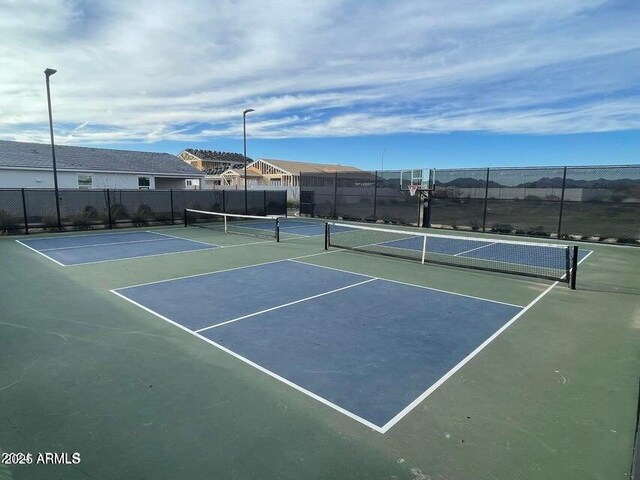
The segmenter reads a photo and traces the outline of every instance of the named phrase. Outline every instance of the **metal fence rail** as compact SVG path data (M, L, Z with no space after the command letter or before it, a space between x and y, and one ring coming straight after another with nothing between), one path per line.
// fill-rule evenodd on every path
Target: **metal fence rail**
M182 223L185 208L231 213L245 214L244 191L216 190L131 190L59 189L60 218L57 217L55 189L0 189L0 234L29 233L36 231L57 231L60 224L65 229L86 230L96 228L113 228L118 227ZM286 215L287 203L287 191L249 190L247 194L248 214L257 215Z

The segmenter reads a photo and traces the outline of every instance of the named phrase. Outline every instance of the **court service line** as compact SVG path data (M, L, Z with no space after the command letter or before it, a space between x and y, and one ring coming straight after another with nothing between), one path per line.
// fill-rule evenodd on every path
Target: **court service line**
M457 253L452 256L455 256L464 255L464 254L472 252L480 249L489 247L490 246L498 244L498 242L494 242L489 244L480 246L472 249Z
M488 345L518 319L539 301L557 285L560 281L556 281L541 293L531 302L482 343L455 366L412 402L397 414L381 428L383 434L408 414L412 410L445 382Z
M430 290L453 295L470 298L483 301L519 308L525 308L525 306L489 299L482 297L475 296L426 286L414 284L397 280L390 279L382 277L378 277L365 274L358 272L352 272L338 268L321 265L290 259L289 261L306 265L309 265L341 272L346 273L362 275L373 279L390 282L423 289Z
M361 285L378 280L377 278L369 278L369 279L350 285L342 287L329 291L304 298L284 304L269 308L260 311L235 318L227 321L202 328L194 331L197 333L203 332L215 328L242 320L248 318L266 313L283 308L296 304L317 298L355 287Z
M78 266L113 262L125 260L131 260L170 255L205 251L238 247L252 245L267 243L272 243L272 241L267 241L251 242L242 244L222 246L223 245L210 244L201 242L193 241L195 243L202 243L209 246L209 248L203 248L188 250L182 250L178 251L147 255L140 255L132 257L123 257L112 259L95 261L91 262L87 262L65 265L68 266ZM182 239L186 241L190 242L193 240L187 239Z
M546 289L511 319L481 344L465 358L450 370L442 377L406 407L402 410L381 428L381 433L384 433L390 429L419 404L474 357L483 349L519 318L539 301L556 286L561 282L556 281ZM585 257L578 262L578 265L584 261L594 251L590 251Z
M269 261L236 267L201 273L188 275L167 279L148 282L123 287L119 287L114 290L122 290L142 286L175 281L202 276L211 275L231 271L254 267L288 261L297 259L339 252L343 250L333 250L331 251L326 251L289 258ZM360 274L356 272L349 272L349 273L366 277L371 277L369 276ZM270 242L257 242L260 243L273 243L269 241ZM244 245L236 245L240 247Z
M215 244L210 243L191 239L163 233L151 231L145 231L148 233L164 236L175 239L185 240L206 245L215 245Z
M300 386L231 350L196 332L191 330L184 326L121 294L115 290L110 290L110 292L138 307L194 336L249 365L294 389L333 409L346 416L362 424L379 433L383 433L382 428L363 418L316 394Z
M85 245L69 246L65 247L47 248L41 249L42 252L49 251L53 251L75 249L86 248L106 246L121 245L127 244L142 243L162 241L168 241L168 238L162 238L158 239L141 240L118 242L102 243Z
M33 248L19 240L15 240L16 242L29 249L37 253L59 265L60 266L65 267L69 266L58 261L38 250L34 248Z

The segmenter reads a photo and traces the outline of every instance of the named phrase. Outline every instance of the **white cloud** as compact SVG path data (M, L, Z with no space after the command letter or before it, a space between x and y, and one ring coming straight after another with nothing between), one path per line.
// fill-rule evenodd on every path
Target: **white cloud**
M251 118L251 135L267 138L364 135L415 132L479 131L545 134L640 129L640 35L640 4L593 0L489 1L416 2L411 0L376 2L339 1L305 2L282 0L148 2L48 0L0 1L0 59L0 137L13 139L47 141L47 119L43 69L48 66L60 70L51 80L56 131L63 143L153 142L160 140L190 141L241 134L240 111L249 106L258 110Z

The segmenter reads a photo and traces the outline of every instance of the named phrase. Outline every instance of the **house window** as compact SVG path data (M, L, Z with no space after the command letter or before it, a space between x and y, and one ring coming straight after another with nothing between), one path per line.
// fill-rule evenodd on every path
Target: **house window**
M278 186L281 185L281 179L277 178L272 178L270 182L272 184L270 185L274 185Z
M138 177L138 185L140 190L148 190L150 187L150 178L148 177Z
M79 174L77 175L78 187L80 189L89 189L93 188L93 180L91 175L87 175Z

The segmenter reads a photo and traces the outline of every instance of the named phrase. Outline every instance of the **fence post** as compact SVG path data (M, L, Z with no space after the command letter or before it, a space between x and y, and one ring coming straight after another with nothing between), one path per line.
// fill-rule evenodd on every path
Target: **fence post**
M106 199L108 215L108 228L111 229L113 228L112 212L111 205L110 191L108 188L106 191Z
M173 193L173 189L170 189L170 200L171 218L171 223L173 226L174 222L174 210Z
M335 172L334 189L334 196L333 213L333 217L337 219L337 200L338 180L338 172Z
M222 213L226 213L226 198L225 191L226 190L222 189Z
M266 188L263 192L263 210L265 217L267 214L267 192Z
M484 205L483 214L482 231L485 232L486 230L486 221L488 202L488 190L489 186L490 168L487 168L485 186L485 192Z
M374 223L377 219L377 196L378 176L378 172L374 170L374 190L373 213L373 217Z
M27 210L26 203L25 190L23 187L21 190L22 197L23 211L25 230L25 234L29 235L28 227L28 223Z
M560 202L559 218L558 222L557 235L559 239L561 236L561 231L562 223L563 211L565 192L566 180L567 168L565 165L563 172L562 188Z

